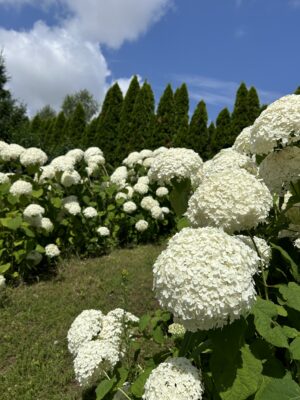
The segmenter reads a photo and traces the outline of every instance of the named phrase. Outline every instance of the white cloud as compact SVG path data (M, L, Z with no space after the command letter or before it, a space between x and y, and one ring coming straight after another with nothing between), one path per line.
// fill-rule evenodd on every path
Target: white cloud
M127 40L135 40L148 29L150 25L158 21L166 11L173 0L34 0L0 0L0 6L20 7L29 4L45 9L51 5L58 5L58 24L54 27L48 27L45 22L37 21L30 31L21 31L0 29L0 48L4 48L4 57L8 72L11 78L9 85L14 96L26 103L31 114L35 112L47 103L58 109L65 95L86 88L101 102L108 85L107 79L110 74L109 68L99 46L103 44L116 48L120 46ZM129 83L129 79L122 77L119 81L124 92Z
M108 87L116 83L117 82L123 94L123 96L125 96L129 87L131 81L133 77L132 75L130 78L120 78L116 80L113 80L112 83L110 83ZM137 78L140 85L142 84L142 77L138 75L137 74Z

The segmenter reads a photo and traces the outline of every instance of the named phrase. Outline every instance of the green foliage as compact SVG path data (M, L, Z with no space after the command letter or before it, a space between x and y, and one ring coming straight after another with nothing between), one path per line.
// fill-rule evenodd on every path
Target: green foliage
M186 144L184 147L190 148L197 152L204 160L208 159L209 155L209 144L208 129L207 125L208 121L208 116L205 101L201 100L196 107L190 122L188 137L186 139Z
M84 89L72 94L65 97L61 106L61 109L64 114L66 118L71 118L75 111L79 103L80 103L84 110L85 118L85 122L88 122L95 114L99 110L99 105L92 94L86 89Z
M84 136L86 125L86 118L84 109L80 102L78 103L75 109L75 110L71 116L69 121L67 135L67 147L70 149L74 148L81 147L82 143L84 140Z
M241 84L237 91L236 96L234 107L232 114L231 129L231 136L229 141L229 145L232 145L236 137L243 129L251 124L249 120L248 111L249 110L248 105L248 90L245 83L241 83Z
M248 118L248 125L252 125L256 119L259 115L261 111L260 110L260 103L258 95L256 90L253 86L249 88L248 95L248 112L247 110Z
M168 84L160 99L156 112L154 134L152 148L157 148L163 146L170 147L172 142L175 131L175 111L174 96L173 91L170 84Z
M173 146L176 147L184 147L183 143L184 143L185 139L188 134L189 124L189 97L187 88L186 84L182 84L180 88L177 88L174 94L175 121L174 129Z
M216 154L223 148L229 147L232 145L231 122L231 118L229 110L225 107L219 114L216 120L216 127L211 137L210 144L212 156Z

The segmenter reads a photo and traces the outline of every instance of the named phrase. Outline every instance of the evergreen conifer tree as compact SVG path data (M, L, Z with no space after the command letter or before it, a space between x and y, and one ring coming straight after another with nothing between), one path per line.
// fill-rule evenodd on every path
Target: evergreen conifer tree
M211 122L208 128L208 143L207 155L207 159L213 158L214 154L212 146L212 141L215 135L215 132L216 128L214 123L212 122Z
M98 119L97 130L97 135L95 139L95 145L101 148L104 154L105 159L112 165L116 165L117 162L116 157L116 149L118 148L119 132L119 128L120 118L123 100L123 96L120 88L117 82L108 90L106 95L100 115Z
M185 83L181 87L176 89L174 96L175 118L175 123L174 134L173 145L177 147L182 147L185 139L188 134L189 124L189 114L188 116L189 108L189 99L187 87Z
M231 136L230 143L234 143L236 137L243 129L251 124L248 114L248 91L245 83L242 83L238 89L236 94L236 98L232 114L231 123Z
M143 149L153 149L157 147L153 137L154 125L154 116L155 102L153 92L151 86L145 81L136 98L133 111L132 118L132 129L135 135L130 137L131 141L129 142L130 148L129 147L130 152L133 151L139 151Z
M173 91L170 84L168 84L160 99L157 109L155 118L154 137L154 141L152 146L156 148L163 146L170 147L172 142L175 131L175 117L174 96Z
M86 127L82 143L82 146L85 150L86 148L94 146L95 140L97 134L98 118L94 118Z
M298 87L294 93L294 94L299 95L300 95L300 86L298 86Z
M253 86L249 89L248 94L248 124L251 125L252 125L260 113L260 103L258 95L256 90Z
M212 155L217 154L222 148L226 148L232 146L233 142L232 143L231 124L231 118L229 110L227 108L223 108L217 117L216 122L216 127L213 135L211 138L211 147Z
M54 122L53 131L52 131L51 152L51 156L52 154L54 158L55 157L64 153L65 148L66 134L65 130L66 126L66 119L65 115L63 111L61 111L57 116Z
M125 96L121 111L119 129L119 137L116 158L119 163L125 158L126 158L130 151L130 143L134 142L135 137L135 133L133 129L133 111L135 102L138 94L140 90L140 86L136 75L131 80L129 87Z
M67 135L66 140L66 144L68 149L76 148L77 147L81 147L81 143L83 139L86 125L86 118L84 109L80 102L78 103L69 121L68 129L66 132Z
M208 129L207 125L208 121L208 116L205 102L202 99L198 104L191 119L189 129L189 133L187 143L187 148L191 148L199 154L203 160L207 159L209 155L209 146Z

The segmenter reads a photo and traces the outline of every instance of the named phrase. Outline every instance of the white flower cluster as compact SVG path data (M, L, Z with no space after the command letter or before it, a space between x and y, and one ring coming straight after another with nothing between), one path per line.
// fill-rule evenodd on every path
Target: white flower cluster
M45 248L45 253L47 257L52 258L58 257L60 255L60 251L58 247L54 244L48 244Z
M204 228L185 228L171 238L166 249L159 256L154 265L154 291L161 306L173 313L176 322L181 323L188 331L205 330L221 327L247 313L255 301L256 295L253 279L253 275L258 271L260 259L253 249L238 238L227 234L221 229L206 227Z
M0 150L0 159L5 162L14 161L18 160L21 154L25 151L24 147L21 146L17 144L11 144L7 146Z
M38 217L42 218L42 216L45 212L45 209L41 206L37 204L30 204L24 209L23 213L24 217L29 218L33 218Z
M258 168L255 162L251 158L244 154L241 154L231 148L227 148L222 150L217 154L210 160L206 161L203 166L203 171L205 176L209 176L213 174L221 172L227 169L244 169L248 172L256 176L258 173ZM234 173L234 171L231 172Z
M133 213L137 208L136 204L132 201L128 201L123 204L123 208L124 212L125 212L129 214Z
M39 183L43 183L45 180L49 179L53 179L55 176L56 171L53 165L49 164L51 165L48 165L41 167L41 174L39 178Z
M251 145L250 140L252 125L248 127L244 128L241 133L237 136L234 143L232 147L232 149L242 154L250 155L251 153Z
M103 226L101 226L97 228L97 233L101 236L105 237L110 235L110 231L107 227Z
M75 160L73 157L69 157L65 155L61 155L63 156L59 156L53 159L50 164L54 169L56 173L68 171L71 172L74 170L75 166Z
M65 187L71 187L71 186L79 184L81 181L81 177L79 173L75 170L70 171L68 170L69 171L64 171L61 177L61 184Z
M176 338L182 338L184 335L186 331L185 327L181 324L176 323L172 323L168 328L168 333L175 337Z
M158 187L156 191L157 198L158 197L163 197L169 194L169 190L165 187L161 186L163 187Z
M226 231L231 233L234 232L254 228L260 223L265 221L273 204L272 196L265 184L243 169L227 169L216 174L206 177L189 200L186 215L193 227L210 226L222 227Z
M6 284L6 280L4 276L1 274L0 275L0 291L1 291L5 288Z
M6 184L10 182L9 176L6 173L0 172L0 184Z
M264 181L267 186L272 193L278 194L281 196L289 190L290 186L290 182L295 182L300 180L300 148L293 146L289 146L279 151L275 151L270 153L261 163L259 167L259 172L260 176Z
M300 249L300 238L296 239L294 242L294 246L298 249Z
M66 154L67 158L68 157L74 158L75 162L76 163L80 162L83 158L85 153L83 150L77 148L75 149L69 150Z
M123 164L130 168L131 168L138 164L138 165L142 165L144 160L152 158L155 152L154 150L154 152L151 150L145 149L139 152L133 152L128 155L128 157L123 160Z
M146 194L149 190L149 186L147 184L141 183L137 182L139 183L136 183L133 187L134 191L142 195Z
M105 163L105 159L103 155L103 153L101 149L97 147L89 147L84 153L84 159L87 164L86 170L89 177L90 176L91 176L99 170L99 167L104 165Z
M10 193L15 196L25 195L29 196L32 194L33 188L31 183L23 180L16 180L12 185L9 190Z
M38 148L32 147L31 147L22 152L20 156L20 162L23 166L27 167L32 166L40 166L44 165L47 161L48 158L45 152Z
M73 195L72 195L63 199L63 208L70 214L75 216L81 212L81 208L77 197Z
M201 379L201 373L197 368L193 366L189 360L183 357L172 358L162 363L152 371L146 382L144 394L142 398L146 400L201 400L204 388Z
M135 227L138 232L143 232L148 229L149 224L148 223L146 220L140 220L136 222Z
M153 161L148 173L150 180L156 182L161 185L167 184L171 184L171 180L174 178L180 181L184 179L191 179L192 185L197 188L202 179L202 174L203 162L199 155L192 150L183 148L170 148L157 155Z
M98 214L96 209L95 208L90 206L91 207L85 207L87 208L83 209L83 213L84 217L88 219L97 217Z
M39 226L47 232L51 232L54 228L54 226L50 219L48 218L42 218L40 222L40 225Z
M91 382L93 378L97 373L98 377L103 372L108 372L116 365L123 353L123 342L124 331L127 326L138 323L139 319L133 315L121 309L115 309L104 316L101 311L95 310L85 310L74 320L67 335L68 339L68 346L69 350L75 358L74 361L74 367L76 378L81 385L85 385Z
M252 126L250 138L252 153L261 155L270 153L275 148L279 145L284 146L300 140L300 120L299 116L300 112L300 96L292 94L282 97L267 107L256 120Z
M159 202L156 200L151 196L145 196L141 201L140 205L141 205L142 208L148 211L152 211L150 210L154 207L159 207Z
M126 166L121 166L117 168L110 177L110 182L118 186L119 189L123 189L125 187L127 178L128 178L128 172Z
M263 269L264 268L268 267L269 264L271 259L272 253L272 251L270 247L264 239L254 236L252 241L252 237L241 235L237 235L236 237L243 241L243 242L249 246L255 251L256 251L261 261L262 265Z

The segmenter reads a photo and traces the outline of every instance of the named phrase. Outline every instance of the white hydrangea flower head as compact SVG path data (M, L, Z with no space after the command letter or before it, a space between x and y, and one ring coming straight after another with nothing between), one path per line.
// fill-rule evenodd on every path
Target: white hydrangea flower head
M258 168L255 162L251 158L244 154L239 153L231 148L223 149L210 160L206 161L203 166L203 171L205 176L209 176L213 174L218 173L227 169L233 169L231 168L239 169L241 168L252 174L256 176L258 175Z
M253 279L253 275L258 271L260 260L256 252L249 246L236 237L228 235L221 229L209 227L203 228L185 228L171 238L166 249L158 256L153 269L155 294L162 308L173 313L175 322L181 323L188 331L207 330L223 326L248 313L256 298L256 293Z
M251 152L260 155L267 154L273 151L279 144L284 147L289 144L296 142L300 140L300 120L299 116L300 110L300 100L299 95L292 94L282 97L271 104L265 109L255 121L252 127L250 139L251 145Z
M97 232L100 236L104 236L105 237L110 235L110 231L107 227L103 226L101 226L97 228Z
M8 147L9 147L9 144L5 142L0 140L0 158L1 160L1 155L2 151Z
M125 212L129 214L133 213L137 208L136 204L132 201L128 201L123 204L123 208L124 212Z
M26 167L31 166L37 166L35 165L41 166L45 164L47 162L48 158L45 152L38 148L33 147L26 149L20 156L20 163L24 166Z
M105 163L105 157L104 159L103 155L99 154L97 154L90 156L88 159L88 165L94 164L98 166L106 164Z
M95 175L99 170L99 165L95 163L88 163L88 165L85 169L87 173L87 174L89 177Z
M118 192L115 197L116 200L118 200L122 199L127 200L128 197L127 194L126 194L123 192Z
M147 400L201 400L204 389L201 379L201 372L195 367L192 364L189 360L183 357L169 359L162 363L152 371L145 384L145 391L142 399Z
M54 167L50 164L51 165L48 165L41 167L41 170L42 172L39 179L39 183L43 183L46 179L53 179L55 176L56 171Z
M171 180L174 178L180 181L184 179L190 179L193 187L197 187L200 183L202 179L202 174L203 162L199 155L191 149L179 148L170 148L156 156L148 172L148 176L152 182L156 182L161 185L167 184L171 184Z
M150 211L151 213L152 218L158 220L162 220L164 218L164 214L162 208L159 206L155 206L153 207L152 207Z
M94 339L98 336L102 328L104 315L100 310L89 309L81 312L75 319L71 325L67 335L68 343L68 348L70 352L75 357L81 345Z
M1 274L0 275L0 291L1 291L5 288L6 284L6 280L4 276Z
M172 323L168 328L168 333L175 337L179 338L184 336L186 331L185 327L181 324L176 323Z
M251 155L251 145L250 140L252 125L248 127L244 128L241 133L237 136L234 143L232 147L232 149L242 154Z
M58 247L54 244L48 244L45 248L45 253L47 257L52 258L58 257L60 255L60 251Z
M84 159L86 163L88 163L91 156L92 157L98 155L103 156L103 153L101 149L97 147L89 147L84 153Z
M136 183L133 187L134 191L142 195L147 194L149 190L149 186L145 184L141 183Z
M25 208L23 212L23 216L27 218L38 217L42 218L42 216L45 212L45 209L41 206L37 204L30 204Z
M290 182L295 182L300 180L300 148L293 146L289 146L279 151L271 152L261 163L259 167L259 173L261 178L262 178L269 189L273 194L278 194L281 196L289 190L290 186Z
M75 162L76 164L74 157L70 157L63 155L64 156L59 156L53 159L50 165L52 166L57 173L62 172L69 171L69 172L73 171L75 167Z
M140 152L140 157L144 159L145 158L152 157L153 153L153 151L148 149L145 149Z
M156 191L156 196L159 197L163 197L169 194L169 192L168 188L161 186L162 187L158 187Z
M95 340L84 343L79 349L75 359L74 360L74 369L76 378L80 385L83 386L88 385L92 381L94 376L100 377L104 372L110 372L119 361L119 354L118 350L113 347L110 341L100 340Z
M81 177L79 173L75 170L70 171L68 170L69 171L64 171L61 177L61 184L65 187L71 187L71 186L79 184L81 181Z
M158 207L160 206L158 201L152 198L154 197L150 196L145 196L141 201L140 205L141 205L142 208L148 211L149 211L154 207Z
M134 191L133 187L129 186L131 185L126 185L124 189L127 193L127 198L130 199L133 197Z
M170 209L167 207L162 207L161 209L164 214L169 214L170 213Z
M11 144L6 147L4 147L0 153L0 158L4 161L8 162L9 161L13 161L18 160L20 156L25 150L25 148L17 144Z
M300 249L300 238L297 238L294 242L294 246L298 249Z
M286 210L288 203L289 199L292 197L292 193L289 191L288 191L284 194L283 198L284 197L283 203L281 208L282 210Z
M32 185L30 182L27 182L23 180L16 180L12 185L9 190L10 193L15 196L25 195L29 196L31 195L33 190Z
M0 173L0 184L6 184L10 182L9 176L6 175L8 174L1 172Z
M261 260L262 266L264 268L268 267L269 264L272 256L272 252L271 248L264 239L254 236L252 241L251 237L242 235L236 235L236 237L243 241L243 243L247 244L249 246L255 251L257 252ZM256 243L253 243L253 239L254 241Z
M35 266L39 264L42 260L43 256L38 252L34 250L31 250L26 256L26 260L27 260Z
M121 189L125 187L127 178L128 178L128 172L126 166L121 166L117 168L110 177L110 182L118 186L119 189Z
M96 209L95 208L90 206L91 207L85 207L87 208L83 209L83 215L86 217L84 218L90 219L88 218L93 218L97 217L98 214Z
M81 162L83 158L85 153L84 152L82 149L77 148L75 149L69 150L66 154L67 158L68 157L74 158L75 162L76 163Z
M141 155L139 152L133 152L129 154L128 157L123 160L123 164L130 168L134 166L136 164L141 161L143 157Z
M162 146L158 148L153 151L153 157L157 157L156 156L165 152L169 149L163 146Z
M63 199L62 205L63 203L63 207L69 214L74 215L79 215L77 214L81 213L81 209L80 205L76 196L72 195Z
M135 227L138 232L143 232L148 229L149 224L148 223L146 220L140 220L136 222Z
M227 169L216 174L206 177L203 182L189 199L186 215L192 226L196 227L207 226L221 227L227 232L231 233L256 227L260 223L265 222L273 203L272 195L266 185L261 181L243 169Z
M40 220L40 227L46 231L47 232L52 232L54 228L54 226L50 219L45 217Z
M155 159L155 157L149 157L143 160L143 166L146 168L150 168L152 164Z
M142 176L138 178L137 182L138 184L142 184L149 185L150 181L148 176L146 175L147 176Z

